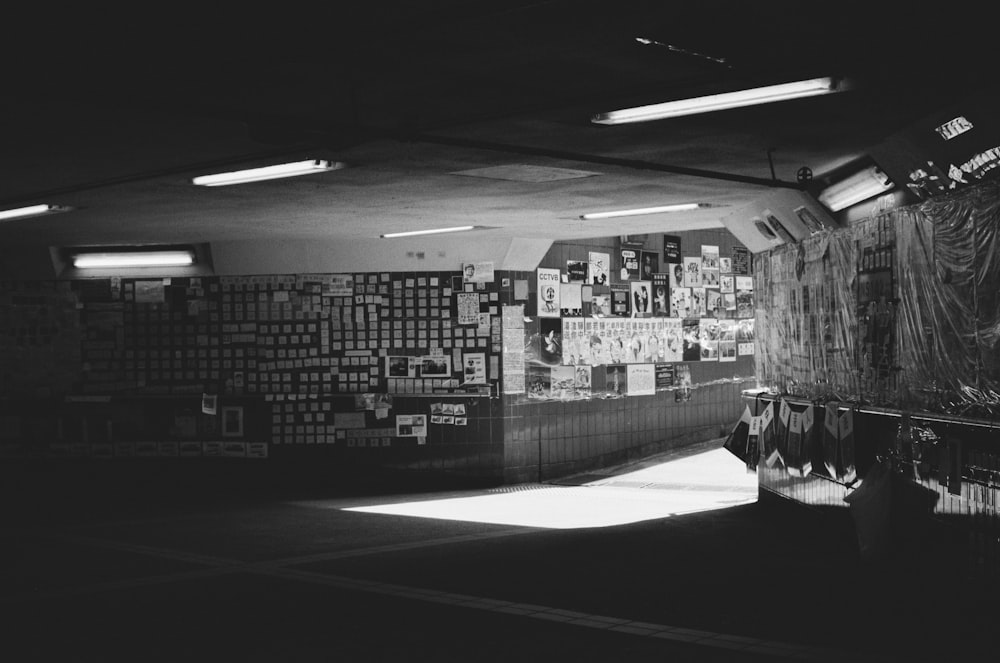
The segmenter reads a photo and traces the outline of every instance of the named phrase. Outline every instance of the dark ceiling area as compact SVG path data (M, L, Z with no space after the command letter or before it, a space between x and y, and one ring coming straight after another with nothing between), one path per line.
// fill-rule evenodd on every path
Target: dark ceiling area
M236 11L202 5L190 10L168 5L111 16L88 9L28 10L36 15L7 24L2 44L6 91L0 114L0 209L43 203L74 207L73 212L0 223L0 245L134 244L288 239L348 242L378 238L382 233L474 223L489 229L483 238L567 239L719 226L720 210L737 208L776 188L810 188L868 156L872 147L906 125L993 84L996 43L986 11L875 3L588 1L537 2L376 2L303 8L246 4ZM643 104L819 76L844 77L851 90L822 97L622 126L592 124L593 114ZM208 190L190 183L195 175L306 158L345 162L343 171ZM711 205L692 212L605 221L583 221L582 213L682 202ZM796 180L801 167L812 169L813 183Z

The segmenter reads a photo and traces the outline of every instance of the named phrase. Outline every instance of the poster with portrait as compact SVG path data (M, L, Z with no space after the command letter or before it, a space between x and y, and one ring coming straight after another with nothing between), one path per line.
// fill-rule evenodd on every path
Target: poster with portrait
M736 296L736 318L753 318L755 313L754 309L753 278L748 276L737 276L735 280Z
M463 263L462 267L463 271L463 283L490 283L494 282L494 262L478 262L476 263Z
M682 322L682 337L683 341L682 350L682 361L686 362L693 361L701 361L700 328L700 319L696 318L685 318Z
M691 302L692 306L691 317L704 317L707 315L706 294L706 289L703 287L691 288Z
M562 319L562 351L561 364L566 365L575 365L589 363L589 343L586 337L585 322L583 318L566 317Z
M684 257L684 287L694 288L695 287L703 287L701 275L701 257Z
M681 318L694 317L692 299L691 288L683 287L676 287L671 289L670 294L670 317L675 318Z
M711 289L706 289L705 293L706 299L706 314L708 317L723 318L727 317L726 312L722 303L721 294L719 290Z
M685 287L684 268L682 261L675 263L667 263L665 271L668 275L669 279L669 285L671 289L681 287Z
M640 273L639 278L643 280L652 280L653 274L659 271L659 257L656 252L646 251L640 251Z
M659 317L666 317L670 315L670 309L669 294L670 290L668 273L655 273L653 275L652 286L653 306L652 315Z
M634 327L626 330L626 334L622 339L625 343L625 356L623 360L627 363L639 363L644 361L645 354L646 336L638 329Z
M671 317L663 321L664 326L662 337L662 360L668 362L678 362L683 361L683 336L682 319Z
M627 364L627 393L630 395L651 395L655 394L655 364Z
M537 316L542 317L559 317L561 312L560 299L560 273L559 269L537 268Z
M651 281L640 280L629 282L633 317L646 317L652 315Z
M728 256L719 256L719 268L720 274L732 274L732 258Z
M588 365L579 365L575 367L575 390L578 398L589 398L591 394L592 376L592 368Z
M598 252L589 252L588 261L588 275L587 280L592 285L608 285L609 281L610 258L610 254Z

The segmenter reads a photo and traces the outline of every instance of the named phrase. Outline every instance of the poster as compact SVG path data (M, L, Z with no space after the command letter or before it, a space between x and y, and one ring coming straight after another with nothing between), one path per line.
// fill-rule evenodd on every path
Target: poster
M585 328L585 319L568 317L562 319L562 364L569 365L590 364L590 357L589 339Z
M664 264L669 263L681 263L681 237L672 235L663 235L663 260Z
M329 283L324 293L336 297L352 297L354 293L354 282L353 275L347 274L332 274L329 278Z
M609 280L608 275L610 267L610 253L590 252L588 266L588 282L593 285L608 285Z
M735 293L735 277L732 275L721 275L720 278L720 284L719 288L721 293Z
M157 279L155 280L138 280L134 282L135 300L136 303L163 303L165 300L165 291L163 279Z
M567 267L566 271L569 283L587 282L588 263L585 261L569 260L567 263Z
M714 318L701 318L699 321L699 336L701 348L701 361L718 361L719 355L719 344L720 332L719 321Z
M706 305L706 314L708 317L723 318L727 317L725 309L722 303L721 294L719 290L711 289L705 289Z
M576 366L555 366L551 368L550 389L550 397L554 399L563 400L575 399L576 395L575 383L576 379Z
M629 282L633 317L639 317L650 316L652 313L651 288L651 281L640 280Z
M630 309L630 291L628 283L612 283L610 287L611 291L611 295L612 315L617 316L625 316L629 315Z
M651 280L653 274L659 271L659 260L657 252L644 251L640 251L640 273L639 278L643 280Z
M755 334L753 318L737 320L735 341L736 340L739 356L754 355L754 338Z
M652 364L627 364L627 393L630 395L651 395L655 394L655 366Z
M559 317L560 313L560 273L558 269L537 268L537 294L538 298L537 313L538 317Z
M474 292L459 292L455 294L457 311L457 323L460 325L474 325L478 324L479 316L479 294Z
M627 281L640 278L640 260L639 251L632 249L620 249L621 263L621 281Z
M449 378L451 375L451 356L441 355L427 355L419 357L418 362L420 377L425 378Z
M672 387L674 383L674 365L667 363L657 363L655 366L655 386L656 390L666 389Z
M545 319L539 320L539 339L538 356L540 361L548 365L556 365L562 363L562 320L558 318L552 319Z
M666 317L670 315L669 291L670 293L668 273L654 273L652 282L653 304L652 315L660 317Z
M670 295L670 317L675 318L684 318L693 317L693 309L691 289L684 287L671 288Z
M610 396L624 396L628 393L627 384L627 370L625 365L618 364L616 365L607 365L605 368L605 392Z
M502 307L503 377L503 390L505 394L519 394L525 392L524 323L524 305L506 305Z
M551 367L538 365L529 365L527 377L528 385L528 394L529 398L536 398L545 399L550 398L551 392Z
M663 342L661 343L662 360L668 362L678 362L683 361L683 337L682 318L671 317L664 320Z
M691 307L692 309L690 315L693 317L704 317L707 315L706 296L706 289L703 287L691 288Z
M582 283L559 283L559 289L560 293L559 298L559 303L561 315L582 315Z
M695 287L703 287L701 276L701 257L684 257L684 287L694 288Z
M733 247L732 252L732 273L738 275L750 275L750 255L749 250L745 247Z
M386 366L385 371L387 377L392 378L416 378L416 358L411 356L393 355L389 355L385 357Z
M486 357L485 353L464 353L462 360L463 370L463 378L462 383L472 385L482 385L487 384L487 380Z
M753 278L748 276L739 276L735 278L736 296L736 314L738 318L749 318L754 316Z
M730 319L719 320L719 328L720 332L719 343L719 362L732 362L736 361L737 356L736 333L737 321Z
M494 266L493 262L480 262L476 263L463 263L463 283L492 283L494 280Z
M608 316L612 314L611 295L592 295L591 300L590 315L597 316Z
M682 324L682 337L683 341L682 350L682 361L701 361L700 330L700 320L697 318L684 318Z
M685 287L684 267L681 262L667 264L665 271L669 277L669 285L671 289L681 287Z
M425 437L427 434L427 415L423 414L415 414L411 415L396 415L396 437Z
M719 268L720 274L732 274L732 258L725 256L719 256Z
M675 402L681 402L690 400L692 379L691 380L690 366L686 364L676 364L674 368L675 372L674 380L675 386Z
M591 394L592 374L592 370L590 366L575 366L575 382L574 384L577 397L589 398Z

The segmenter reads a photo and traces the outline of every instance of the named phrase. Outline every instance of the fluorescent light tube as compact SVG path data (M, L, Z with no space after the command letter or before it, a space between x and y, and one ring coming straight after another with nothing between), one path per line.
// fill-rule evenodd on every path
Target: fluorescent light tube
M150 267L179 267L193 265L195 256L189 251L172 250L166 251L83 253L75 255L72 260L73 266L79 269L104 269Z
M824 189L818 196L818 200L832 211L838 211L889 190L893 188L893 184L885 173L876 166L871 166L842 180Z
M459 226L455 227L410 231L394 233L389 233L381 235L382 238L394 238L433 234L455 232L473 230L477 226Z
M73 208L47 204L36 205L0 211L0 221L36 216L53 213L69 211Z
M825 77L693 98L643 106L597 114L592 117L592 123L611 125L648 121L716 111L740 107L795 99L843 91L847 86L839 85L831 77Z
M192 183L203 186L221 186L306 175L340 169L344 167L344 163L325 160L318 160L314 159L250 169L196 177L192 179Z
M592 213L582 214L579 219L588 220L614 218L632 216L692 210L708 206L700 203L687 203L685 204L679 204L655 207Z

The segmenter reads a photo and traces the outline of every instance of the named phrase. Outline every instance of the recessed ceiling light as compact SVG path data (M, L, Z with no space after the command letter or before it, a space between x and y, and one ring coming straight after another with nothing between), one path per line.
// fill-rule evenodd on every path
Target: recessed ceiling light
M30 206L5 210L0 211L0 221L38 216L69 211L74 209L70 207L47 204L39 204Z
M192 183L202 186L222 186L276 179L307 175L341 169L345 167L345 163L326 160L315 159L268 166L196 177L192 179Z
M164 250L162 251L106 252L78 253L72 257L72 266L78 269L107 269L153 267L180 267L189 266L194 263L194 254L189 250Z

